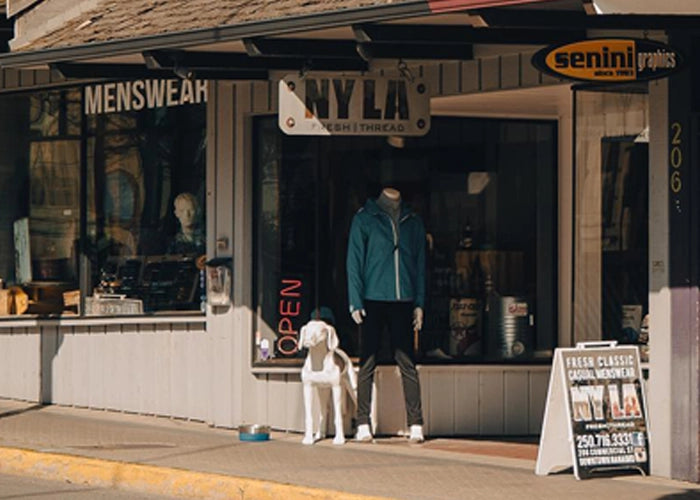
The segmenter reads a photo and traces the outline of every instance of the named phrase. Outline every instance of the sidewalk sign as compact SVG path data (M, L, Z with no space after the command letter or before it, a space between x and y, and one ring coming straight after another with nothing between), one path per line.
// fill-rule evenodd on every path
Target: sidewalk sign
M584 479L599 471L624 470L634 469L649 475L649 441L645 394L637 346L618 346L616 341L578 343L576 348L559 348L555 350L535 472L538 475L547 475L556 468L573 466L576 479Z

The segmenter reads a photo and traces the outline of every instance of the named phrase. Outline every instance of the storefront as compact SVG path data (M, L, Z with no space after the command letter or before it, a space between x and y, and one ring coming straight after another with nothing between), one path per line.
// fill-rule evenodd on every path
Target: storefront
M661 400L670 369L670 308L666 275L670 266L667 216L669 82L665 79L626 85L580 85L540 73L529 60L543 46L576 38L581 30L542 30L523 7L528 30L469 32L477 40L468 49L451 41L417 57L394 43L365 43L367 59L346 57L340 44L315 67L291 54L251 58L248 76L220 59L251 47L275 52L248 32L197 32L197 41L145 39L105 41L123 59L104 64L98 47L57 45L0 57L4 77L0 110L22 126L0 127L4 147L0 175L8 180L0 248L10 311L0 321L0 397L187 418L231 428L246 422L266 423L278 429L302 431L301 353L296 344L298 330L320 306L332 312L343 350L356 359L359 333L348 312L346 258L352 215L385 187L394 187L422 220L427 232L425 325L415 342L427 436L534 435L540 433L553 350L587 340L609 339L640 345L650 373L652 437L668 435L670 406ZM294 71L310 79L319 72L421 81L429 89L430 129L424 134L289 135L280 130L278 81ZM391 15L359 9L324 24L305 17L298 36L348 42L389 34L400 42L399 30L351 30L359 18L383 29ZM375 379L377 434L398 434L406 428L399 374L386 355ZM232 257L231 306L206 303L203 261ZM454 29L474 21L475 12L439 13L408 12L409 1L390 14L434 29L411 32L437 34L437 20ZM491 27L512 18L513 8L478 11ZM664 460L673 446L658 444L657 474L675 475ZM210 57L199 69L183 64L191 47ZM64 73L61 78L31 65L48 63ZM586 34L590 38L608 35L603 21ZM142 57L154 59L160 67L132 67ZM641 27L629 26L624 36L645 37ZM289 37L273 47L276 51L293 48ZM348 60L365 68L341 70ZM157 51L174 45L186 52ZM170 79L173 71L190 78Z
M284 135L278 126L272 102L238 115L220 100L226 96L251 95L250 107L268 87L263 84L210 84L208 92L202 81L152 80L78 85L3 95L8 110L27 119L27 127L6 130L15 152L7 163L24 167L28 204L8 213L6 279L11 300L5 327L38 328L41 336L23 336L29 349L40 338L42 374L35 388L43 401L92 406L203 419L200 399L187 399L185 411L158 409L154 393L167 392L175 400L186 399L174 382L182 377L198 393L212 335L225 322L230 325L232 310L210 305L202 316L203 296L196 259L202 255L207 220L229 218L235 233L217 232L214 246L220 250L227 240L244 255L250 242L250 262L235 257L234 276L250 273L249 281L234 280L234 305L239 303L235 288L250 294L250 307L234 329L243 348L231 355L248 362L264 411L253 411L246 420L265 420L282 429L299 430L302 423L298 374L301 358L295 336L315 307L329 307L336 318L342 347L354 358L358 353L358 329L348 317L345 260L351 218L367 198L375 198L383 187L396 187L424 221L427 231L427 278L426 323L415 349L423 376L429 432L435 435L470 434L537 434L552 350L557 344L557 239L558 125L555 117L473 117L433 113L429 133L417 137L365 136L321 137ZM205 167L207 137L219 137L225 129L205 124L206 105L243 123L235 138L244 143L245 157L233 172ZM377 417L378 433L399 433L404 424L392 401L380 398ZM393 392L399 380L389 365L378 375L379 394ZM97 397L87 385L109 378L96 359L116 377L111 390ZM169 358L154 354L181 336L184 349ZM444 412L454 395L473 416L466 420L461 410ZM243 204L230 214L225 184ZM193 218L190 241L184 242L184 216ZM141 386L144 393L126 396L143 377L154 383ZM91 344L88 367L75 362L87 354L82 343ZM148 353L166 363L157 374ZM443 393L444 378L454 379L451 394ZM21 310L21 290L28 294L28 308ZM133 343L145 344L145 352L132 353ZM26 234L24 251L13 239ZM248 183L232 182L231 175L249 178ZM222 208L212 208L211 200L221 198ZM209 206L205 197L205 181L209 186ZM13 397L28 397L27 393L7 393ZM508 307L517 307L517 316L508 313ZM483 403L471 409L472 398Z

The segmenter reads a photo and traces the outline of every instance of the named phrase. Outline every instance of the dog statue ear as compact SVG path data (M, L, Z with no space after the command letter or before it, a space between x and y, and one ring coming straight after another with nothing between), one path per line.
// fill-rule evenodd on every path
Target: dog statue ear
M306 331L306 325L304 325L300 330L297 341L297 345L298 349L302 349L304 343Z
M328 324L327 344L330 351L332 351L338 348L339 342L338 337L336 331L334 327Z

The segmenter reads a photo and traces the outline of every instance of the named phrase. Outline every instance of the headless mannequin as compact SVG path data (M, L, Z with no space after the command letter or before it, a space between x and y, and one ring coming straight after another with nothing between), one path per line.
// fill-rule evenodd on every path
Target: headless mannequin
M388 213L394 222L398 224L401 208L401 195L399 191L390 187L383 189L378 198L377 203L381 209ZM422 308L416 307L413 313L413 328L417 330L422 330L423 318L424 314ZM363 309L352 311L351 315L356 324L361 324L367 312Z
M401 195L399 191L393 188L388 187L383 189L376 201L380 209L390 216L395 226L398 227L401 213ZM362 423L358 425L355 440L361 442L371 441L373 437L368 423ZM422 428L422 424L412 424L410 427L409 441L416 443L422 443L424 439ZM413 311L413 319L412 323L414 330L421 330L423 322L423 309L420 307L415 307ZM365 309L359 309L351 312L351 316L355 323L359 325L363 323L363 319L367 315ZM405 385L403 390L406 391ZM415 373L415 366L413 370Z

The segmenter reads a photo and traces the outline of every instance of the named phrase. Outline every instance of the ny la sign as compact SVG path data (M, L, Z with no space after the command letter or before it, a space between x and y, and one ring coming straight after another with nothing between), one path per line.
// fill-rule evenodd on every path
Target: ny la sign
M430 104L427 86L421 81L398 77L372 76L349 76L334 74L310 73L302 76L295 74L285 76L279 83L279 128L288 135L386 135L419 136L427 134L430 127Z

